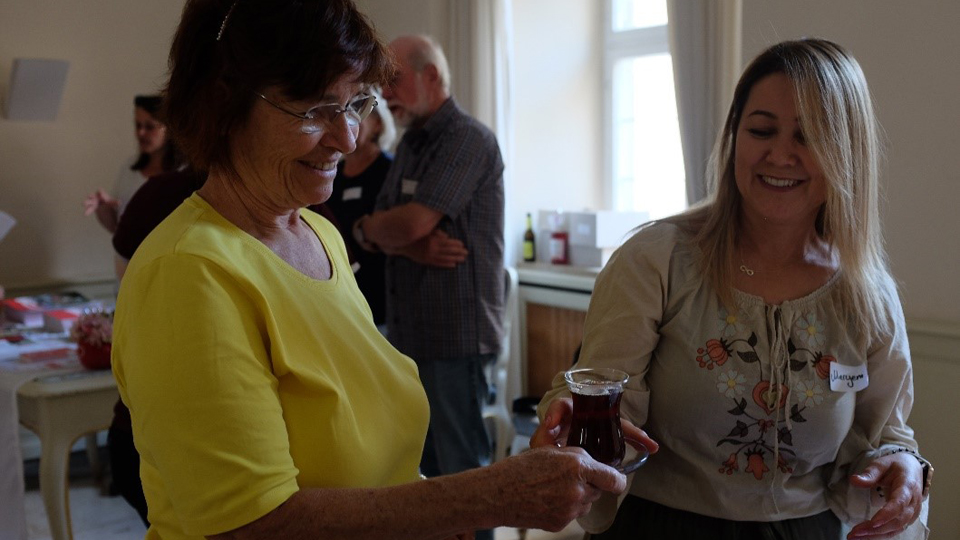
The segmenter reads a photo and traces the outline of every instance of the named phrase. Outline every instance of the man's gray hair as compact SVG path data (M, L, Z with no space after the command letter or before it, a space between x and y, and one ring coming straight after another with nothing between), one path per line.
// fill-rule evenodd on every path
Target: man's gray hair
M448 63L442 48L432 37L425 35L419 35L418 37L424 41L417 42L412 49L408 61L415 72L422 72L425 67L431 64L436 66L438 73L444 92L449 94L450 90L451 77Z

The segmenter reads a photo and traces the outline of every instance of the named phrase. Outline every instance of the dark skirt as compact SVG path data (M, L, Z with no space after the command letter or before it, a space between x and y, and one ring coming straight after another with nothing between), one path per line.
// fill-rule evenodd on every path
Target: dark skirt
M602 534L586 535L591 540L677 540L700 539L723 540L839 540L843 539L840 520L830 510L812 516L773 522L758 522L734 521L711 517L671 508L629 494L622 503L612 526Z

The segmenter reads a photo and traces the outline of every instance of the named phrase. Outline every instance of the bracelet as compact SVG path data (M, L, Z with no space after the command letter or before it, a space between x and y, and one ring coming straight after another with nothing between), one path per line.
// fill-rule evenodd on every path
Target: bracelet
M929 493L932 482L932 478L934 470L931 464L916 451L912 449L904 447L899 447L883 454L884 455L892 455L898 453L905 452L916 458L920 463L922 467L922 496L926 497Z

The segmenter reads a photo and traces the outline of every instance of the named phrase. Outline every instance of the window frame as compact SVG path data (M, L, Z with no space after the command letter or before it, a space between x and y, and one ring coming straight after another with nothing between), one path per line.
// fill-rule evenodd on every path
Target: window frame
M668 25L633 29L615 32L612 27L613 0L604 0L602 18L603 49L602 53L603 85L602 135L601 139L603 147L603 198L606 207L613 210L617 209L616 200L616 188L614 174L614 147L615 141L613 121L613 108L614 92L613 77L615 64L621 59L638 56L666 53L670 54Z

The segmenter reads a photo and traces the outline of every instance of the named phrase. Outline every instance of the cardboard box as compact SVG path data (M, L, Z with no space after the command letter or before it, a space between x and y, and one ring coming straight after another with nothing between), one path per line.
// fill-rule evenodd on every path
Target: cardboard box
M608 248L602 248L580 245L569 245L570 264L574 266L592 268L599 268L605 266L610 257L616 249L612 247Z
M595 211L588 212L573 212L567 213L567 220L571 246L585 246L593 248L615 248L620 246L630 235L633 230L649 220L649 215L645 212Z

